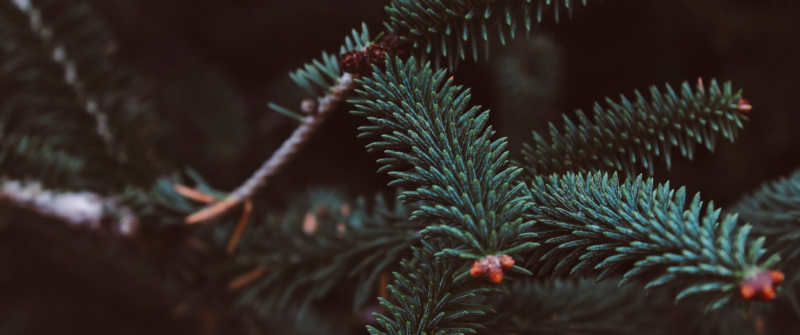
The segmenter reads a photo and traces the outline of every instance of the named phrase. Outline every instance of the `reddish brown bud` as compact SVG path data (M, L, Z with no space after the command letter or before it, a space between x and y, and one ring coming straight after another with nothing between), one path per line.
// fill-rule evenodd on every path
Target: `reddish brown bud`
M514 262L513 258L507 255L489 255L482 259L476 260L473 264L470 270L470 275L474 277L479 277L488 274L490 280L495 283L501 283L504 277L504 269L508 269L514 266Z
M749 103L749 101L743 98L740 98L738 102L737 107L740 111L745 112L749 112L752 108L752 107Z
M470 275L474 277L479 277L484 275L486 271L486 267L482 260L476 260L473 264L470 270Z
M512 268L514 266L515 262L513 258L507 255L501 255L500 258L500 264L502 268L507 270L508 269Z
M494 267L496 268L490 268L489 273L489 278L492 282L497 284L501 283L504 277L504 274L502 268L498 268Z
M367 60L369 64L373 64L383 69L385 65L386 54L387 52L385 48L379 45L371 45L366 48Z
M745 300L768 301L773 300L776 295L775 289L783 282L784 276L780 271L772 270L761 270L743 281L740 287L740 294Z
M349 73L354 74L358 73L364 69L367 65L367 60L366 53L357 50L354 50L343 53L340 57L340 63L343 71Z
M775 270L770 270L769 273L773 280L773 284L776 285L780 285L783 283L784 279L785 278L783 273L779 271Z
M407 43L399 38L396 34L392 33L382 38L380 44L389 55L404 58L408 55L407 48Z

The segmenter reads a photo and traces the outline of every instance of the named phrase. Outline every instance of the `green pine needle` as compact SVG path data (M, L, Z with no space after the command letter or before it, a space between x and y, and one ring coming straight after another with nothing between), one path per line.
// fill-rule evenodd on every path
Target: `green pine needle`
M555 126L550 124L551 141L546 141L539 133L534 133L535 149L525 143L523 152L526 177L559 173L589 171L622 172L627 178L634 178L638 166L643 167L649 175L653 175L656 156L662 156L669 170L673 148L677 147L681 155L692 159L697 144L702 144L711 152L715 148L718 134L733 142L746 117L737 107L742 93L733 93L731 83L726 83L722 89L713 79L707 89L700 82L693 93L688 83L684 83L679 96L668 84L663 94L655 87L650 87L651 101L647 101L639 92L635 92L636 100L632 102L622 96L618 104L607 98L608 109L595 104L593 121L581 111L577 111L578 123L574 123L565 116L564 133L559 132Z
M525 217L538 223L532 229L538 236L532 240L543 244L529 259L528 268L537 267L540 274L552 271L554 277L568 274L573 278L586 277L594 270L600 271L596 281L601 281L627 262L635 262L634 267L626 273L620 285L628 284L647 272L656 271L662 275L649 282L645 288L649 290L674 282L682 283L684 288L678 295L676 301L689 296L706 296L706 309L717 309L730 300L738 299L738 288L746 278L755 271L772 267L779 259L776 254L764 260L763 238L747 243L751 225L746 225L735 230L737 215L730 215L719 222L720 210L715 210L712 203L707 206L705 215L701 215L702 205L698 194L691 201L687 210L685 189L671 190L668 184L654 186L652 178L644 181L640 177L620 184L615 173L611 178L606 174L589 174L584 176L580 174L568 174L564 176L536 177L530 188L530 196L535 204Z
M486 126L489 111L480 112L480 106L468 108L470 93L446 78L444 70L433 71L428 63L420 68L413 57L407 61L387 59L387 72L374 71L374 77L361 80L362 88L355 90L367 101L356 105L355 115L365 116L373 125L359 128L362 132L361 137L381 136L381 139L367 146L371 151L383 151L390 157L377 161L384 165L379 171L388 171L395 179L390 185L410 183L425 186L414 191L405 191L401 197L404 202L431 201L437 206L424 206L415 211L411 219L432 222L443 220L446 224L427 227L422 233L429 236L448 236L461 240L465 247L447 255L453 257L460 252L484 256L504 251L518 252L536 247L517 237L533 223L523 223L521 216L526 204L519 191L523 185L515 181L521 169L505 167L508 156L505 139L490 140L495 131ZM511 249L522 244L527 246L521 249Z
M553 6L555 19L559 20L559 8L563 5L571 16L575 3L569 0L501 0L494 1L478 0L392 0L391 4L385 7L391 21L384 23L388 30L399 35L401 39L410 42L416 50L415 55L424 62L430 57L434 62L434 67L439 69L441 58L446 58L450 69L454 70L460 60L464 60L469 52L477 62L479 53L483 53L488 60L489 51L489 31L495 29L502 44L505 44L506 35L513 39L518 30L523 30L528 34L533 26L542 21L543 15L549 7Z

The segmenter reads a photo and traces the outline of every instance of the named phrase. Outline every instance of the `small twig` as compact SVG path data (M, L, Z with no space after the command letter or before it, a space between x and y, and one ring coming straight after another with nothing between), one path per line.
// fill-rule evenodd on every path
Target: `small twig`
M355 88L352 74L346 73L341 78L339 84L334 87L331 93L322 98L316 109L316 113L305 117L303 122L281 146L246 182L235 190L225 199L215 204L187 217L185 223L192 224L207 221L228 211L245 200L250 198L268 183L270 177L275 175L294 157L313 134L336 108Z
M195 201L210 204L216 203L218 199L213 196L180 184L174 184L173 189L178 193L185 197Z
M266 271L266 267L262 266L257 266L256 268L249 272L229 282L227 287L229 291L233 291L245 286L250 283L261 277Z
M135 236L139 224L137 218L130 209L122 205L114 199L106 198L94 193L84 191L78 192L56 192L44 189L38 182L28 182L24 183L14 180L1 180L0 185L0 200L9 204L32 211L41 215L65 221L74 227L84 227L95 231L108 232L123 236Z
M238 224L230 240L226 251L228 255L232 254L235 249L246 226L249 221L249 218L252 211L252 201L248 199L244 204L244 208Z

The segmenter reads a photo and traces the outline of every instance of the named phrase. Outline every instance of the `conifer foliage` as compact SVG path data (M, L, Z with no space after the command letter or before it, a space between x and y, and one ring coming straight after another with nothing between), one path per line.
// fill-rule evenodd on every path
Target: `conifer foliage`
M416 59L405 62L398 59L393 63L387 59L387 72L374 72L374 77L362 80L363 88L357 91L366 99L353 114L366 116L375 125L361 127L362 136L381 136L381 140L371 143L367 148L375 150L383 149L390 158L378 160L384 165L381 169L396 178L390 185L410 183L429 187L404 192L400 199L409 202L424 200L434 202L437 206L424 206L414 212L411 219L420 221L445 220L448 224L427 227L422 233L428 236L450 236L465 244L460 248L443 250L441 254L477 259L496 254L514 254L537 246L519 237L533 222L523 222L521 215L527 203L520 195L522 184L513 183L522 169L506 167L508 153L504 151L506 143L505 139L490 140L493 133L491 127L486 128L488 111L481 112L479 106L468 108L470 96L468 91L454 85L452 77L446 78L444 70L433 71L428 65L418 67ZM525 273L520 267L514 266L515 270ZM411 171L395 171L414 167Z
M364 24L346 38L338 53L326 53L289 76L310 97L299 104L302 114L272 103L270 109L301 121L301 126L242 188L230 193L215 190L194 170L183 167L195 185L184 186L179 173L167 173L181 162L162 161L156 153L166 137L162 117L142 93L143 77L116 57L117 42L87 0L4 0L0 4L0 201L63 221L71 215L100 226L126 221L139 232L121 248L136 249L137 263L147 263L148 286L185 293L171 312L174 317L194 308L211 324L219 316L249 320L278 332L336 333L341 324L322 315L352 315L351 310L318 313L345 303L358 313L368 306L380 309L367 329L370 334L596 334L657 334L684 327L678 320L732 324L730 309L736 304L747 315L759 315L752 303L788 298L800 314L800 173L767 185L725 212L680 188L653 181L658 156L669 169L675 152L691 160L698 144L713 152L720 137L733 143L753 107L731 83L681 84L680 90L651 88L649 99L636 91L635 98L596 104L592 116L577 110L577 123L565 116L563 132L551 123L549 141L534 132L534 144L524 146L523 161L510 164L507 138L495 138L488 111L470 104L471 91L450 74L467 55L487 54L491 32L502 42L541 23L547 10L554 10L555 20L588 1L554 0L388 0L386 30L372 37ZM256 197L256 191L292 159L328 116L348 97L355 115L369 122L358 129L369 153L380 153L378 173L388 173L397 192L396 202L352 200L336 192L310 192L281 209ZM123 262L116 262L131 278L145 273ZM185 216L214 209L201 220L191 221ZM57 231L53 227L32 225L31 231ZM92 257L113 259L92 249ZM695 311L718 312L713 319ZM109 244L109 256L121 244Z
M568 273L574 278L584 276L594 269L602 270L595 281L602 281L627 261L636 261L634 267L625 274L619 285L626 285L653 268L666 270L662 275L646 284L647 290L676 282L684 286L677 296L676 302L691 295L703 295L707 296L706 309L715 310L740 294L749 300L753 297L747 294L749 282L769 271L780 259L777 255L763 259L765 238L761 237L748 243L749 224L735 230L737 215L729 215L719 222L720 210L709 204L705 215L701 215L702 207L699 194L694 197L687 210L685 189L671 190L668 184L654 186L652 179L627 181L621 185L616 175L597 174L579 175L568 174L559 178L554 176L547 179L538 176L532 185L531 200L535 203L527 217L541 223L533 231L546 247L540 248L530 261L542 262L540 274L553 269L553 277ZM758 287L771 301L780 282L770 283L768 287Z
M742 105L741 93L734 93L731 84L727 82L721 89L715 79L707 89L700 79L694 92L686 82L681 87L680 96L667 84L664 94L655 87L650 87L651 101L647 101L639 92L635 91L636 99L633 103L622 95L619 103L607 99L608 109L595 105L593 122L581 111L577 111L578 125L564 115L564 134L560 133L554 125L550 124L550 143L534 131L535 149L528 145L522 150L526 164L526 174L530 176L583 171L623 171L628 178L636 177L636 165L641 165L651 176L654 172L655 156L662 156L669 170L671 166L672 149L676 146L682 156L693 159L696 144L702 144L712 152L716 146L718 134L732 142L742 126L749 108Z
M791 302L796 314L800 316L800 267L797 261L800 254L800 204L800 171L795 171L789 176L772 182L766 183L750 195L745 197L730 210L739 213L741 218L753 224L753 232L764 235L767 239L766 244L771 252L779 253L783 258L777 267L787 275L785 290L783 296Z
M412 183L423 186L400 197L404 201L427 200L440 205L422 207L411 218L424 222L431 219L443 220L445 224L427 226L421 233L427 237L441 237L460 242L461 246L443 249L435 254L442 259L457 256L468 259L480 259L497 253L521 259L522 253L539 246L528 262L546 261L541 273L555 266L554 277L570 271L573 277L585 276L593 269L601 270L596 281L605 279L627 261L636 261L635 267L626 273L620 285L627 284L651 269L665 271L661 276L649 282L647 290L676 282L683 285L675 300L701 295L706 310L714 310L742 295L745 306L750 299L772 300L783 277L768 269L780 260L777 255L762 260L764 237L748 243L749 224L735 231L736 217L730 216L718 223L720 212L710 205L702 218L699 195L685 211L685 189L674 191L665 185L654 187L652 180L628 180L621 185L616 174L611 177L602 174L552 176L547 180L540 176L528 187L516 180L521 170L513 167L506 168L505 138L491 141L492 127L484 129L488 112L478 113L480 107L468 108L469 92L452 83L441 70L434 72L429 65L418 67L414 58L407 61L387 62L387 69L361 81L362 89L357 90L365 99L353 113L367 117L374 125L362 127L363 136L380 135L382 140L368 145L372 150L383 149L390 158L378 160L385 165L380 171L406 169L388 172L397 179L391 184ZM403 324L382 323L389 333L399 332ZM528 275L529 270L515 265L511 270ZM467 276L465 272L454 279L457 283ZM423 327L406 319L418 331Z
M419 58L424 61L430 57L438 69L442 56L447 59L449 68L453 69L457 66L459 59L463 60L469 51L477 62L480 47L487 59L489 55L489 34L492 29L496 29L500 42L504 45L506 41L506 34L513 39L518 29L524 28L526 34L530 32L533 26L541 22L545 11L552 5L556 21L558 21L562 4L571 14L578 1L566 0L500 0L496 1L476 0L425 0L421 1L401 0L393 0L386 9L391 21L385 24L388 30L397 34L404 40L413 44ZM586 6L586 0L581 1Z

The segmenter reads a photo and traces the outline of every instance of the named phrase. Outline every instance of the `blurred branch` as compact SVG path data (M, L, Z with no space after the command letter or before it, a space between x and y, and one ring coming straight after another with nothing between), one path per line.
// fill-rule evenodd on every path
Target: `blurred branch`
M52 27L46 26L43 21L41 12L32 4L30 0L14 0L12 2L18 9L29 17L31 30L41 39L43 48L47 50L51 55L52 60L63 68L64 72L63 79L73 90L81 107L96 120L96 131L105 143L109 152L116 152L114 136L111 132L106 113L101 109L96 97L89 96L85 89L85 85L80 77L75 63L70 57L65 47L53 39ZM116 159L125 160L124 154L118 152ZM113 45L113 41L108 41L109 45Z
M327 118L354 89L355 85L352 74L346 72L332 91L321 99L315 111L306 117L303 122L270 158L244 183L236 189L225 199L215 204L187 217L185 223L192 224L207 221L225 213L244 201L249 199L265 186L271 178L293 159L303 146L320 127Z
M57 192L43 189L39 182L28 182L24 183L14 180L2 180L0 184L0 201L49 217L65 221L73 227L84 227L94 231L103 232L110 232L116 235L131 237L136 234L140 222L130 209L122 205L114 199L103 197L95 193L85 191L77 192Z

